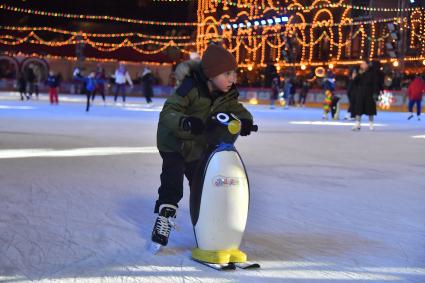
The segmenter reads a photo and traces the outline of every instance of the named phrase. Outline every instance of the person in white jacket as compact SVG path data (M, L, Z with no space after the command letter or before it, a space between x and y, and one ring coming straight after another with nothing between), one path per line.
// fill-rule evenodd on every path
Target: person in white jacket
M129 74L129 73L125 67L124 64L120 63L117 69L116 69L114 77L115 77L115 85L114 102L117 102L117 98L119 93L121 92L123 101L124 104L126 100L126 82L128 82L129 83L131 87L133 87L133 83Z

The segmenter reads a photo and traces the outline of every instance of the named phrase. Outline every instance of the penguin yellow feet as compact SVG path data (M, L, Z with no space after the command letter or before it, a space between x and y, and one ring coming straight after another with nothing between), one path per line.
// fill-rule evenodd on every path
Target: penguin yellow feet
M238 249L222 250L202 250L198 248L192 249L192 258L196 260L204 262L220 264L224 264L232 262L236 262L241 263L247 261L247 255L243 252Z

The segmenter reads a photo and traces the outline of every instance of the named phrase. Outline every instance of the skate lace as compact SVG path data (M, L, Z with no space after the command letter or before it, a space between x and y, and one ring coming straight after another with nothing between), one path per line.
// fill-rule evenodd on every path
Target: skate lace
M162 216L158 216L157 222L158 221L157 229L157 233L163 236L168 237L170 233L171 229L171 228L175 228L175 222L170 218L169 218Z

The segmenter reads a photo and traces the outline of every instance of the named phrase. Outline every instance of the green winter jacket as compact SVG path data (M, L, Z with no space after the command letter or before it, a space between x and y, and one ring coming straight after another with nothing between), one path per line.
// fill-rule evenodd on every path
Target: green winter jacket
M183 156L186 162L197 160L201 158L203 153L207 148L205 135L194 135L187 131L183 131L181 123L182 119L189 116L194 116L202 119L205 123L207 119L212 113L221 112L228 112L233 113L240 118L252 120L252 116L238 100L239 93L235 87L226 93L209 93L207 86L205 77L198 65L195 70L191 70L191 75L183 80L181 84L175 91L166 101L160 114L157 132L157 146L159 151L168 152L178 152Z

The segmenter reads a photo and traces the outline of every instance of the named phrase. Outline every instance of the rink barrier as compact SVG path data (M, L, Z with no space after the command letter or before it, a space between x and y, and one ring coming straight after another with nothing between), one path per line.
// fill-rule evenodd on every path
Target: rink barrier
M256 100L258 104L268 105L270 102L271 90L267 88L254 88L238 87L240 94L239 99L243 102L248 102L251 100ZM389 111L406 111L407 109L408 99L406 99L406 89L402 90L389 90L393 95L394 101ZM319 89L311 89L307 95L306 104L307 107L322 107L324 96L323 90ZM160 97L165 98L172 94L175 88L171 86L155 85L153 88L154 97ZM143 97L142 85L138 84L131 88L129 85L126 89L126 92L129 97ZM16 81L3 79L0 82L0 91L16 91ZM60 93L75 94L77 95L82 93L75 93L76 89L75 84L70 82L65 82L61 84ZM340 106L344 109L348 107L348 99L345 90L338 90L334 93L340 97ZM105 94L110 96L114 94L114 84L106 84L105 89ZM48 92L47 86L39 82L39 88L40 92ZM294 97L296 104L298 100L299 93L297 92ZM83 92L82 95L86 95ZM424 109L425 104L423 106Z

